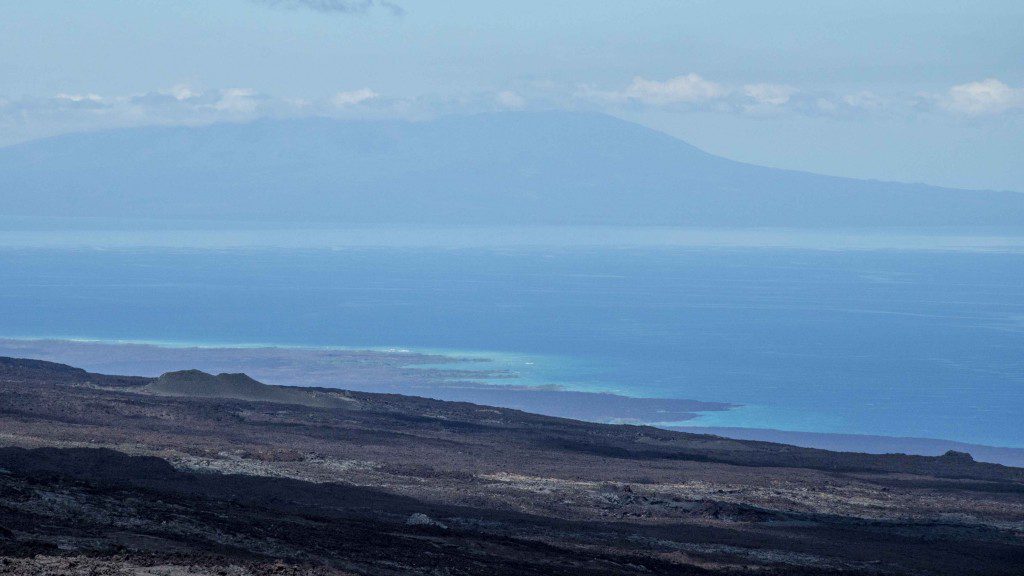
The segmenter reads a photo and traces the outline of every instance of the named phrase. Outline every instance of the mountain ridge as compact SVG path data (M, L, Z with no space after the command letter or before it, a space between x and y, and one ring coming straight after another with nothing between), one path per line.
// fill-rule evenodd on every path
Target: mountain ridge
M1014 226L1024 223L1024 194L1007 191L966 191L916 184L854 179L757 166L715 156L666 134L610 116L564 112L516 112L444 117L423 123L392 120L343 121L321 118L257 121L253 123L133 128L59 136L0 148L0 183L7 192L8 215L236 220L289 220L347 224L512 225L646 225L731 227Z

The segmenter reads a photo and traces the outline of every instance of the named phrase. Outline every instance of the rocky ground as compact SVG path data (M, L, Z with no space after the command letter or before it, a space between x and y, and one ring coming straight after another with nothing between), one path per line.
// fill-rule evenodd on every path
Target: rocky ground
M319 389L278 391L236 376L208 377L190 371L157 379L99 375L47 362L0 359L0 466L0 573L6 574L822 574L1024 574L1024 469L981 463L957 452L940 457L840 453L630 426L611 426L533 415L512 410L402 396Z

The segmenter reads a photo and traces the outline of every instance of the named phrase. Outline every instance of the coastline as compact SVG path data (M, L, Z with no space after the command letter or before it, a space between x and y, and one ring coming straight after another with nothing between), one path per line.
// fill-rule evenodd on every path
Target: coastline
M904 454L928 456L939 456L951 451L969 453L977 461L995 463L1009 466L1024 467L1024 448L1001 447L939 439L816 432L791 431L761 428L694 426L666 426L667 429L683 432L717 435L733 439L762 441L841 452L858 452L870 454Z
M679 431L848 452L938 455L950 450L971 453L977 460L1015 466L1024 466L1024 448L1002 447L939 439L699 425L701 415L728 411L741 405L683 399L634 397L600 391L584 391L551 386L522 385L514 372L492 366L497 363L471 353L435 351L415 351L402 348L369 349L249 344L235 345L54 338L0 338L0 356L33 358L75 365L96 373L156 376L167 371L194 368L210 372L244 372L260 381L271 384L391 393L516 409L539 414L596 422L649 425Z
M0 355L38 359L81 367L91 372L107 374L128 374L154 377L166 372L193 368L212 373L243 372L264 383L291 386L334 388L366 392L381 392L511 408L544 415L599 422L630 422L687 421L697 418L701 412L728 410L738 405L683 399L634 397L597 390L571 390L558 387L530 385L500 363L458 352L447 355L433 351L418 352L399 348L369 349L264 345L234 346L70 339L0 338Z

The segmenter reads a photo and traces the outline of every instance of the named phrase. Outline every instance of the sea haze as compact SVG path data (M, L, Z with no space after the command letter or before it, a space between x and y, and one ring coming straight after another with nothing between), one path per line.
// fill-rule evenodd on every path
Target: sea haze
M36 246L25 236L0 250L0 336L236 344L360 347L447 351L492 357L494 368L514 370L520 383L644 396L742 404L733 410L707 412L689 425L774 428L784 430L937 438L999 446L1024 447L1024 278L1024 254L1018 249L991 250L991 241L980 242L983 250L886 248L818 249L792 244L755 247L755 243L610 246L409 246L328 248L233 247L202 249L120 243L104 247Z

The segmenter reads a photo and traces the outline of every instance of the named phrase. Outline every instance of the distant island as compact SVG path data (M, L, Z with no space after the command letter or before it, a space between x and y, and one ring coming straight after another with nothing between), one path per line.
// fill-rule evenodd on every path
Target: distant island
M516 225L610 225L825 228L846 227L943 227L1020 226L1024 221L1024 194L1010 191L965 191L922 185L842 178L756 166L714 156L663 133L605 115L567 112L522 112L443 117L432 121L344 121L322 118L259 121L245 124L224 123L198 127L148 127L66 135L0 148L0 169L7 216L190 219L317 222L333 224Z

